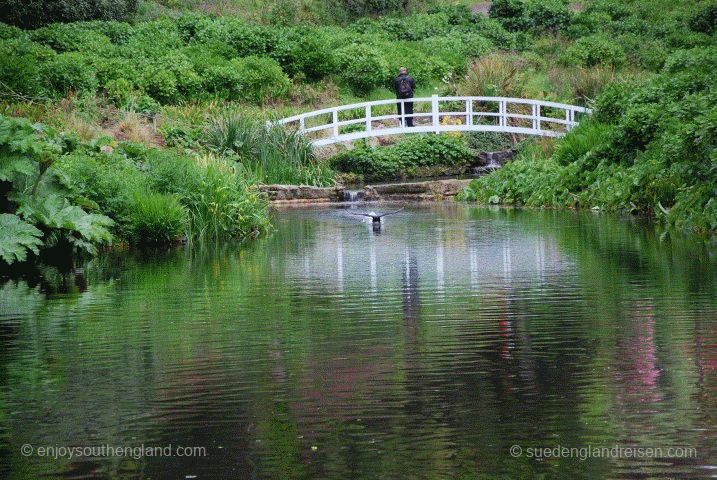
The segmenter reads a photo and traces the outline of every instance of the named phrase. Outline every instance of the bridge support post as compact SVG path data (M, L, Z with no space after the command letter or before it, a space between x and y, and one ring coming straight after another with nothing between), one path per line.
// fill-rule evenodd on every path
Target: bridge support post
M440 123L439 114L439 106L438 95L433 94L431 99L432 111L432 126L437 128L436 129L435 133L438 134L440 133L439 127Z
M507 110L506 101L504 100L500 100L498 101L499 117L499 126L503 129L506 127L507 123Z

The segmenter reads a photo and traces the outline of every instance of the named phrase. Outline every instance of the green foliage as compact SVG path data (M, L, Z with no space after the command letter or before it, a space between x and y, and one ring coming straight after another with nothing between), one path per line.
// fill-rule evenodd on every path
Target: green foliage
M98 153L81 149L71 156L63 159L62 168L72 180L73 185L91 201L96 202L98 209L116 221L114 230L117 237L136 243L172 243L185 234L189 242L228 238L242 238L265 231L267 227L266 207L259 198L251 193L246 185L246 178L226 160L217 157L211 162L201 162L192 158L154 149L144 149L128 144L110 154Z
M15 26L9 25L5 23L0 23L0 40L3 40L17 38L23 36L23 31L19 28Z
M492 152L504 150L511 150L514 146L512 140L508 134L489 132L465 132L464 135L466 143L468 147L478 151L485 151Z
M607 124L601 123L593 118L588 118L581 121L560 143L557 148L553 158L559 164L564 166L578 161L585 155L600 144L610 128Z
M5 239L4 251L13 252L3 256L7 263L25 259L26 255L18 250L24 248L38 254L40 244L30 239L28 235L39 238L32 226L42 233L42 250L59 247L72 253L86 252L95 253L95 245L107 242L112 238L108 228L113 224L112 220L103 215L85 212L78 204L83 204L92 207L91 203L85 202L70 186L64 175L55 168L54 164L65 143L54 131L38 124L33 125L26 120L0 116L0 189L4 210L18 219L4 218L10 230Z
M96 245L110 242L113 238L108 228L112 226L114 222L104 215L87 213L77 205L72 205L67 197L61 194L52 193L45 196L35 195L23 196L17 211L20 217L39 226L46 232L44 248L53 248L62 243L68 243L72 252L87 252L91 254L96 254Z
M707 7L703 10L697 13L691 18L689 23L690 29L696 32L701 32L712 36L717 30L717 4L714 4Z
M335 52L340 77L345 85L349 86L357 96L366 94L374 88L388 85L391 74L388 63L381 52L377 49L368 45L355 43L344 47Z
M189 214L189 241L235 238L242 239L267 231L268 223L264 201L248 186L242 171L223 157L212 156L196 159L157 154L148 159L148 178L151 189L162 194L176 196Z
M1 0L0 5L0 18L3 18L5 23L27 29L37 28L46 25L57 22L67 23L93 19L106 20L121 20L129 18L137 12L139 0L38 0L29 2L25 0Z
M343 24L350 22L362 17L367 16L387 15L393 13L404 13L403 5L415 6L423 2L412 0L407 1L391 0L320 0L319 3L323 17L332 22Z
M0 117L0 178L2 182L4 201L8 202L7 209L29 225L35 226L42 234L42 249L60 247L72 253L84 252L95 253L95 245L108 242L112 237L108 229L114 222L104 215L85 212L77 203L86 203L71 189L63 175L54 168L54 163L62 148L61 139L52 131L40 125L32 125L25 120ZM15 235L8 240L14 246L11 261L25 259L24 255L18 254L17 250L21 245L37 253L38 244L28 239L26 235L35 231L27 227L19 227L18 221L13 221Z
M352 150L335 155L330 161L331 166L342 172L361 175L367 180L398 178L408 168L441 165L459 166L467 163L478 155L476 151L467 147L463 140L452 136L436 135L420 135L411 137L399 143L385 147L371 148L365 144L361 144Z
M290 42L285 49L289 53L280 60L282 67L287 74L293 77L303 76L308 79L313 80L320 79L334 72L336 68L333 52L325 35L317 29L301 28L287 31L282 37L286 42Z
M117 237L124 239L132 239L133 232L132 219L132 213L135 191L144 188L145 180L133 162L129 162L125 156L119 153L107 154L90 152L85 149L80 149L73 154L62 159L60 167L68 176L75 188L82 192L84 196L97 204L98 210L115 221L114 232Z
M42 232L32 225L22 220L16 215L2 213L0 216L0 256L7 264L11 264L17 261L21 262L26 260L27 256L28 250L32 251L35 255L39 254L39 248L42 244Z
M625 85L608 87L598 99L595 117L571 130L552 155L538 155L539 150L525 151L513 162L495 173L477 180L463 194L464 199L487 201L494 197L505 203L598 208L610 211L647 213L683 230L717 232L717 210L714 199L717 194L717 106L717 96L709 65L713 65L717 51L713 48L680 52L667 59L663 73L646 84L629 90Z
M153 98L161 103L175 103L185 101L196 96L200 89L201 81L199 76L194 70L192 63L188 57L181 52L173 51L147 66L140 79L140 86Z
M24 37L0 40L0 81L14 93L31 97L36 97L41 93L42 77L40 71L41 66L55 57L56 53L50 48L31 41Z

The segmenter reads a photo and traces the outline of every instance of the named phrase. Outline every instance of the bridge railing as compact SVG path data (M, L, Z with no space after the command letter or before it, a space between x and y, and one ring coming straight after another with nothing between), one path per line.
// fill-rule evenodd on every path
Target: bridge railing
M393 99L339 106L305 113L267 123L291 127L305 135L317 146L363 138L410 133L431 132L482 131L560 137L578 123L580 117L591 113L590 109L573 105L537 100L503 97L483 97L477 96L445 97L435 96L399 100ZM396 103L409 101L414 102L413 127L406 127L403 116L397 113Z

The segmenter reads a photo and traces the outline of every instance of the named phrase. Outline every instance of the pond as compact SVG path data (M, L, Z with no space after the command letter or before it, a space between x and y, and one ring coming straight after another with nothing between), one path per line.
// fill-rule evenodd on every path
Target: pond
M592 213L519 210L448 205L410 206L386 218L378 230L353 213L392 210L394 205L360 205L275 211L273 233L247 246L105 253L72 275L39 286L25 280L4 282L0 289L0 478L183 479L482 479L713 478L717 473L717 249L696 239L681 239L643 222Z

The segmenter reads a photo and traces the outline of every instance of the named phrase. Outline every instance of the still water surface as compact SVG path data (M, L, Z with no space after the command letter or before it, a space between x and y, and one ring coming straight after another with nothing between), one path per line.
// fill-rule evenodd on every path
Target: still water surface
M182 479L484 479L715 478L717 474L717 261L714 249L678 239L635 222L591 214L490 209L453 206L410 207L386 219L379 232L344 208L276 211L274 234L245 247L103 255L60 288L10 280L0 287L0 478Z

